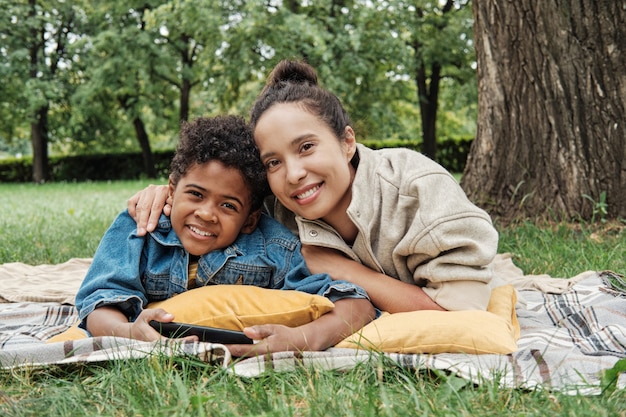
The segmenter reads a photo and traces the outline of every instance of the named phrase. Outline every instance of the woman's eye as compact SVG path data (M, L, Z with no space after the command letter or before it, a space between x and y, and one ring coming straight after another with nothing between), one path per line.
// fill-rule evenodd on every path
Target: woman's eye
M201 193L197 191L191 190L189 190L188 193L189 194L194 197L201 198L203 197Z
M274 159L275 160L270 160L265 163L266 169L270 169L274 168L279 165L279 161Z
M308 142L301 145L301 151L305 152L306 151L310 150L315 145L312 143Z

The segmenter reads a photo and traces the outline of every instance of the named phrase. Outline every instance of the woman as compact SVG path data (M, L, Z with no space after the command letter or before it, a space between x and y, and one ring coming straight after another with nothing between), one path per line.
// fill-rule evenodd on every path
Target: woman
M275 67L250 113L255 140L267 171L269 184L276 199L269 210L272 215L299 235L307 264L312 273L327 272L333 278L353 282L366 290L374 305L383 311L394 312L428 309L447 310L486 309L490 297L491 263L497 251L498 237L488 214L471 203L453 177L439 165L419 153L405 149L386 149L374 151L356 143L356 136L346 112L336 96L319 86L315 69L300 61L282 61ZM153 186L137 194L129 200L129 209L138 221L139 232L152 228L163 206L165 199L164 189Z

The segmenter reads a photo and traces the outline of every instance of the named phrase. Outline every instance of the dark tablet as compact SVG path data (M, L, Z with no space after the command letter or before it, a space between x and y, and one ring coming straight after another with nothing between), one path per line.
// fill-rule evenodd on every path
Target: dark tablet
M243 332L217 328L173 322L166 323L153 320L148 323L162 335L169 338L180 338L193 335L198 336L199 340L205 342L228 344L252 344L253 340L247 337Z

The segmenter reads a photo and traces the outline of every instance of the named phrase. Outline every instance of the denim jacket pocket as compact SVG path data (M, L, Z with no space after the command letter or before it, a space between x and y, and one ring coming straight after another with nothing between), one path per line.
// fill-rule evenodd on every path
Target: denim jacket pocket
M246 285L252 285L264 288L271 288L272 278L275 272L274 268L267 266L249 265L251 264L238 263L231 260L230 262L209 280L210 284Z
M157 301L164 300L169 298L170 276L169 274L154 274L146 271L144 276L143 283L146 293L148 300L153 301Z

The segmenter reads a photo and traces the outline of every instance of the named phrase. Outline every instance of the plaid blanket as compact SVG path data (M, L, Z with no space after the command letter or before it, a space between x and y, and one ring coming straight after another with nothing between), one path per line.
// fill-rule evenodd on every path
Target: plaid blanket
M377 353L360 350L332 348L322 352L306 352L302 353L280 352L267 357L251 358L233 362L227 349L223 345L205 343L155 342L141 342L124 338L102 337L69 342L45 343L46 339L65 330L78 319L73 305L59 302L23 302L0 303L0 366L4 368L24 366L139 358L155 354L176 355L188 355L226 367L235 374L245 377L257 377L268 371L289 371L303 366L327 369L348 369L365 362L381 363L381 356L389 364L412 369L434 369L450 372L474 382L495 381L502 387L519 388L533 388L540 387L567 393L593 394L599 392L602 373L614 367L618 359L626 357L626 302L622 276L608 270L550 284L549 277L528 277L541 283L528 286L529 279L519 280L514 284L518 290L517 313L521 331L517 352L507 355L438 354L434 355ZM621 373L617 382L617 388L626 388L626 373Z
M626 357L626 301L624 294L609 287L604 282L619 276L607 270L580 281L562 294L545 293L537 290L521 290L517 311L520 328L520 337L517 351L507 355L436 354L432 355L385 353L385 357L399 366L415 369L432 369L448 371L479 384L485 381L496 381L501 387L530 389L540 387L566 393L594 394L600 392L602 372L612 368L620 358ZM261 357L244 360L233 364L233 372L239 375L256 376L268 370L283 371L302 366L309 366L327 369L349 369L359 363L373 361L380 364L380 357L369 352L346 349L330 349L324 352L307 352L300 354L286 352L276 353L270 358ZM626 388L626 373L622 373L617 382L617 388Z
M78 316L74 306L55 303L24 303L0 304L0 364L3 369L24 366L36 366L85 362L97 362L118 359L134 359L143 358L153 355L180 356L193 356L203 361L227 367L231 360L231 354L224 345L198 342L192 343L184 343L173 340L146 342L131 339L111 337L100 337L46 344L45 340L66 330L77 321Z

